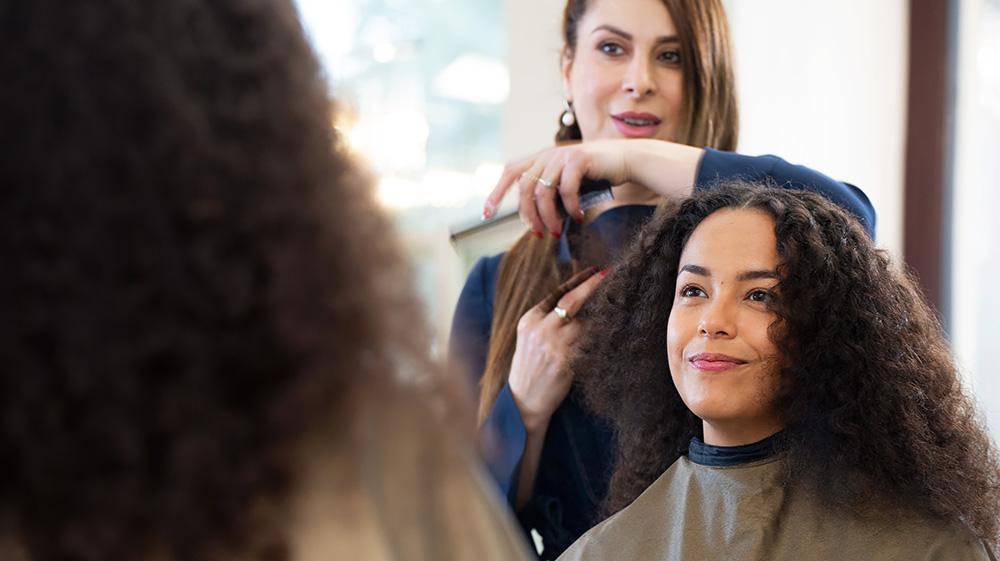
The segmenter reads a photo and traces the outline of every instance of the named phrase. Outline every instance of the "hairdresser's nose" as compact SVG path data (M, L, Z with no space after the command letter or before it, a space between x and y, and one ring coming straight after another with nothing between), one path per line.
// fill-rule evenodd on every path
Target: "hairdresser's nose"
M700 336L711 338L732 338L736 333L736 313L735 306L718 298L709 301L703 308L703 312L698 327Z
M656 88L653 78L651 65L652 63L648 57L636 55L630 61L624 77L622 86L625 93L632 97L640 98L654 93Z

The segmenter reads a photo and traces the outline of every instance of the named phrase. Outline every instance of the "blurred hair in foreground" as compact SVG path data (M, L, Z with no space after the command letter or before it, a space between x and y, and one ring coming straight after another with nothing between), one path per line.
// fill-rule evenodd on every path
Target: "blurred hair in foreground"
M455 412L439 370L425 357L429 339L389 222L373 203L369 178L354 165L333 136L326 88L290 0L38 1L0 5L0 182L5 190L0 207L0 306L4 311L0 343L0 558L30 560L383 558L405 551L410 559L519 556L521 547L468 462L463 438L427 410Z

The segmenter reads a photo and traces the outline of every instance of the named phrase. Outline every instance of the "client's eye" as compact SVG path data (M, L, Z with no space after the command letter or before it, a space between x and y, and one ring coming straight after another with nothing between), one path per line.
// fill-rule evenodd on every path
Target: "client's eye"
M772 295L768 290L758 289L753 291L748 295L748 299L755 302L769 302L773 299Z
M691 285L687 285L681 289L680 294L683 297L703 297L707 294L700 288L696 286Z

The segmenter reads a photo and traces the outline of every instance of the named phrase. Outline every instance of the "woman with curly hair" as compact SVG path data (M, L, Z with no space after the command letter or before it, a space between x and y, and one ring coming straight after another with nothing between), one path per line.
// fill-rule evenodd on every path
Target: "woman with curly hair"
M100 561L384 559L524 559L526 548L473 465L466 441L430 413L444 408L458 414L439 391L449 385L425 356L429 339L391 227L373 200L370 178L360 172L331 135L328 93L290 0L109 0L89 1L35 0L0 5L0 185L0 261L0 310L0 559L7 561Z
M1000 519L1000 477L995 450L964 390L942 330L912 279L894 269L885 253L876 249L859 224L841 208L814 194L742 185L722 185L656 217L588 304L575 360L570 361L590 406L612 421L620 446L604 510L614 515L585 534L561 559L753 560L986 560L997 550Z
M507 191L517 191L521 218L529 228L505 253L481 258L470 271L456 306L450 348L452 359L479 387L479 421L485 432L495 437L488 469L516 512L525 531L535 530L542 544L541 559L553 559L599 519L598 507L606 491L615 444L608 430L584 409L565 364L576 335L560 321L573 310L566 305L586 299L599 278L583 285L569 298L553 306L538 306L564 282L589 266L606 267L651 217L659 201L683 199L720 179L771 180L782 187L820 193L855 215L874 236L876 212L863 190L775 156L747 156L736 152L739 124L733 54L724 0L565 0L561 25L561 73L565 103L555 136L557 144L508 165L485 204L484 219L493 215ZM613 201L581 192L583 179L605 180L613 192Z

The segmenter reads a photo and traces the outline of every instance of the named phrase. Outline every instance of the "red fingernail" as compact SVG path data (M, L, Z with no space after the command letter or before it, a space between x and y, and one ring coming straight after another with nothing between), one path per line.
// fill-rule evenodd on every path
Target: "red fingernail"
M552 235L557 240L561 238L561 232L554 231L553 230Z
M575 217L573 218L574 222L578 225L582 225L584 221L584 220L582 216L580 217Z
M539 231L532 231L532 234L537 238L541 238L543 237L543 233Z
M607 267L606 269L604 269L599 273L601 277L602 278L606 277L610 271L609 267L608 269Z

